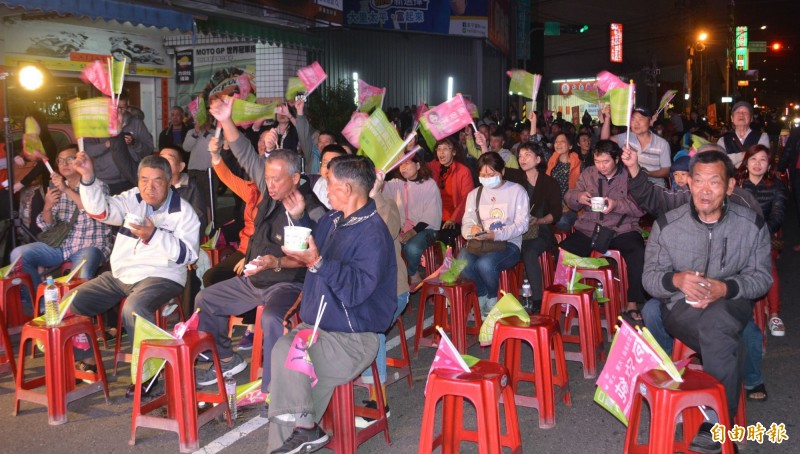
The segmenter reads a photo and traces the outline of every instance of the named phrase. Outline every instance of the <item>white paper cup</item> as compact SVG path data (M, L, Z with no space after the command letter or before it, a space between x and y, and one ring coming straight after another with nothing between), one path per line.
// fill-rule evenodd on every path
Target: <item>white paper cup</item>
M144 223L143 219L139 216L133 213L126 213L124 221L123 226L129 229L132 229L131 224L142 225Z
M295 226L284 226L284 246L287 250L298 251L308 250L308 239L311 234L311 229L305 227Z
M256 269L258 267L254 264L249 263L244 266L244 271L252 271Z
M593 212L599 212L603 211L606 207L605 200L603 197L592 197L591 200L591 208Z

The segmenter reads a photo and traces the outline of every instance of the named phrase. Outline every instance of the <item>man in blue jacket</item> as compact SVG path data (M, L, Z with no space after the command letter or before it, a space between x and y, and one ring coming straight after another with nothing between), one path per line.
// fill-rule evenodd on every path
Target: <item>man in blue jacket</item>
M386 331L392 322L396 304L396 263L392 238L368 194L375 183L375 167L368 158L348 155L335 158L329 164L329 200L333 211L324 215L315 228L307 250L300 252L283 249L287 256L307 264L309 273L305 277L300 313L303 323L278 341L273 349L272 362L271 402L269 407L270 429L268 452L275 454L316 451L327 443L329 437L317 424L326 409L335 387L353 380L375 360L378 349L378 333ZM283 366L298 331L312 328L317 319L318 309L323 301L326 305L320 317L316 338L307 351L318 380L314 386L309 375ZM291 197L284 201L284 206L298 225L312 226L312 221L304 212L304 201L299 197Z

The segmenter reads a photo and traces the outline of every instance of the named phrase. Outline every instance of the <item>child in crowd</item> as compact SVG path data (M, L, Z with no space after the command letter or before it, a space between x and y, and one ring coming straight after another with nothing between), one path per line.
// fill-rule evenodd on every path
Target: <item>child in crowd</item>
M679 152L670 168L671 176L671 180L672 188L687 188L689 176L689 165L690 157L686 154L682 154Z

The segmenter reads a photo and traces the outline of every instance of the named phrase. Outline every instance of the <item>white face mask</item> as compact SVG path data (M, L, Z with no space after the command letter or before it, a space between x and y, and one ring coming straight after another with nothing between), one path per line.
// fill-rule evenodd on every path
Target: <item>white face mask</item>
M482 177L478 178L481 185L489 189L493 189L498 187L501 183L501 176L495 175L496 176L486 178Z

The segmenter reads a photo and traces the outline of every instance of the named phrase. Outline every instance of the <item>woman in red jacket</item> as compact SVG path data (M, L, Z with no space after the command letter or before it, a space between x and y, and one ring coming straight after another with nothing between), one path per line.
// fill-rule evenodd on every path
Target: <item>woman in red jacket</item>
M460 224L464 214L467 195L474 187L473 177L468 167L459 161L461 156L457 153L456 143L447 138L437 141L434 151L437 158L428 164L434 180L437 184L441 192L442 206L442 225L438 235L439 239L446 244L454 246L455 237L460 234Z

